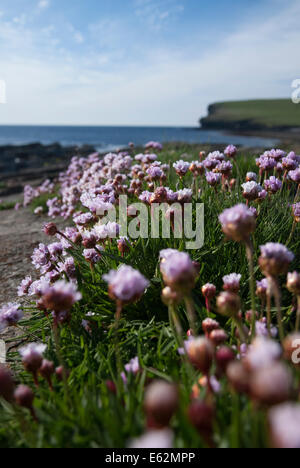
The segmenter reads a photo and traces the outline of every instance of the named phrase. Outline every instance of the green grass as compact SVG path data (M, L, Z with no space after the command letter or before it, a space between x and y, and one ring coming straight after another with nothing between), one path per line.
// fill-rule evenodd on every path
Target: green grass
M252 126L265 127L263 128L269 129L281 127L300 127L300 106L295 104L289 99L279 99L277 100L258 100L246 101L222 102L213 104L211 112L203 121L206 124L210 125L219 122L223 122L228 125L242 124L244 122Z
M16 204L16 202L5 202L0 204L0 211L10 210L14 208Z
M162 304L160 296L163 286L158 260L160 250L167 247L183 249L180 239L164 239L137 240L128 254L122 259L114 242L108 243L102 259L92 272L82 256L82 247L69 249L76 262L78 286L84 298L73 307L71 323L60 327L60 354L70 373L67 389L54 378L54 392L50 392L45 382L40 379L40 387L35 389L35 406L39 423L32 422L28 412L3 402L0 414L0 447L69 448L126 447L130 439L140 435L145 430L145 417L143 408L144 390L150 380L159 378L178 383L180 391L180 406L171 424L175 434L175 447L196 448L206 447L205 442L191 425L186 417L192 387L200 375L184 364L177 351L178 345L168 318L168 308ZM216 192L203 181L202 186L201 201L205 203L205 243L202 249L189 252L194 260L200 262L200 272L193 294L196 309L197 327L201 334L201 321L208 316L201 290L203 283L212 282L221 290L223 276L233 272L242 273L241 294L244 314L251 306L248 284L249 278L244 246L233 242L226 242L218 221L218 215L226 208L243 201L239 185L233 193ZM222 392L215 397L216 412L214 434L214 439L216 447L268 447L267 435L265 429L266 413L264 408L253 410L253 405L245 396L232 394L226 379L221 379ZM259 246L269 241L286 243L292 227L293 220L288 206L295 194L294 189L285 188L282 194L277 194L262 204L254 239L256 280L262 277L258 267ZM150 280L150 287L139 302L125 307L119 328L115 331L114 324L115 305L108 296L107 286L102 278L103 274L118 267L122 262L126 262L143 273ZM46 357L57 365L61 363L51 327L51 319L37 310L34 303L26 309L29 315L21 324L25 332L20 341L33 341L33 335L47 344ZM117 341L123 366L133 357L139 356L141 371L137 376L130 376L126 386L121 383L118 375L115 342ZM190 154L183 159L198 159L199 147L177 146L167 146L160 156L160 160L171 163L179 159L184 152ZM285 332L293 331L295 312L291 305L291 296L284 287L285 279L281 278ZM34 388L32 377L23 370L18 354L13 350L8 353L8 363L20 382L25 383ZM290 270L300 269L300 243L299 226L289 247L297 255ZM218 316L215 309L210 316L218 318L229 334L229 345L237 344L231 321ZM249 154L240 154L238 161L242 173L256 169L254 158L249 159ZM84 330L80 324L90 310L95 314L91 319L91 334ZM189 328L185 308L182 303L177 311L185 331ZM107 391L106 382L109 378L117 384L117 396ZM174 189L178 179L172 170L167 184ZM191 178L187 177L184 182L185 186L191 186ZM273 310L274 323L277 313Z

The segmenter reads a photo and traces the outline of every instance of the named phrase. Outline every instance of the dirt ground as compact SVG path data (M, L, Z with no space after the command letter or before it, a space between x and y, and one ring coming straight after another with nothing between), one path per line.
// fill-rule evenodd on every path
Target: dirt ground
M17 296L17 288L21 282L26 276L31 275L36 278L37 274L35 269L31 263L31 256L34 249L40 242L49 243L49 238L47 238L41 229L45 222L49 222L49 218L46 216L39 217L33 214L29 208L23 208L19 211L11 210L0 211L0 307L9 302L25 302ZM0 340L12 339L18 336L20 333L18 329L12 328L0 334Z

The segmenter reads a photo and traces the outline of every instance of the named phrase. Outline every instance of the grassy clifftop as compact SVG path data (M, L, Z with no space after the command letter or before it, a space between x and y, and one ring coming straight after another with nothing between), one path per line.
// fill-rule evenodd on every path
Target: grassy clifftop
M225 102L212 104L208 109L208 116L200 120L200 122L203 128L225 129L238 130L282 130L296 128L300 128L300 104L296 105L289 99L280 99L276 100L257 100L247 101Z

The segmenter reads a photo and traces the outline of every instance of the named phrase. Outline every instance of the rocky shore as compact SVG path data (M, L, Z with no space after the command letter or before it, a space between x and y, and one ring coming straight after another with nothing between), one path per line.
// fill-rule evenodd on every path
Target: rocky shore
M0 147L0 198L5 197L22 192L23 188L26 183L39 183L39 181L49 178L51 179L56 177L58 173L66 168L71 158L76 155L86 156L96 151L94 147L89 145L85 145L80 148L76 146L64 147L57 143L49 145L43 145L39 143L33 143L28 145L20 146L9 145Z

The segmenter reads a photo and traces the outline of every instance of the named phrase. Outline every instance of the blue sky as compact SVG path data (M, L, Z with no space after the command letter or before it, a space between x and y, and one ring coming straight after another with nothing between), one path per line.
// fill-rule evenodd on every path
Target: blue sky
M300 0L128 0L2 0L0 7L0 79L5 80L7 89L7 104L0 106L0 124L150 125L195 125L209 103L221 100L270 97L288 97L291 93L291 82L300 76L299 48L300 38Z

